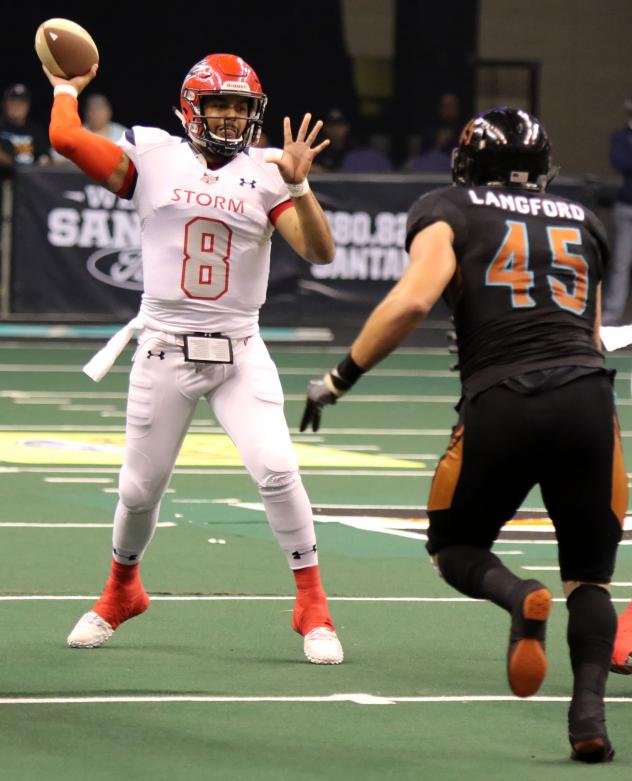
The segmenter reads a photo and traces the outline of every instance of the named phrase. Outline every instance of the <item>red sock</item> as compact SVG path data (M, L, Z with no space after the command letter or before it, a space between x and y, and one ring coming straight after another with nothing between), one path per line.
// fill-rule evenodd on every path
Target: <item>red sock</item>
M619 665L624 665L627 661L628 656L632 655L632 602L620 616L619 615L617 632L614 645L613 662Z
M145 592L140 577L139 564L129 566L121 564L113 560L108 580L101 596L92 609L115 629L123 622L145 611L149 604L149 598Z
M293 573L297 587L297 595L293 615L292 628L301 635L305 635L314 628L323 626L333 631L335 628L330 616L325 592L322 586L318 565L315 566L294 570Z

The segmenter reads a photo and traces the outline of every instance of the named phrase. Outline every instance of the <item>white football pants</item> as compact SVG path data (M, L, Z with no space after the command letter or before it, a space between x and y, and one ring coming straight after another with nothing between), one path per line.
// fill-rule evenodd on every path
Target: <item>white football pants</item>
M145 329L140 336L130 376L124 460L119 480L119 499L114 518L113 547L115 560L123 564L132 564L140 560L154 533L161 499L168 484L180 449L199 399L205 397L221 426L237 448L250 475L257 485L272 530L293 570L317 564L315 532L311 507L298 472L298 465L283 412L283 393L277 370L259 334L233 342L234 363L213 365L185 362L179 337Z

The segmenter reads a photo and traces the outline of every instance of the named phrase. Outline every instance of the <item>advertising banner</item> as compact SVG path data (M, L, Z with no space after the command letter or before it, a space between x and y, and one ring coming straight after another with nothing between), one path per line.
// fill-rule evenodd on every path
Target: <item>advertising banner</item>
M139 220L130 201L121 200L74 169L30 167L21 167L15 177L12 256L11 263L11 314L63 321L126 321L137 312L143 287ZM335 260L329 265L313 265L301 260L279 236L274 235L268 300L262 312L262 322L277 325L310 325L351 324L363 318L401 276L409 260L404 248L406 217L410 205L423 193L449 183L448 177L413 177L400 175L339 177L332 175L312 177L312 187L328 216L336 246ZM582 189L576 186L555 188L561 194L582 200Z

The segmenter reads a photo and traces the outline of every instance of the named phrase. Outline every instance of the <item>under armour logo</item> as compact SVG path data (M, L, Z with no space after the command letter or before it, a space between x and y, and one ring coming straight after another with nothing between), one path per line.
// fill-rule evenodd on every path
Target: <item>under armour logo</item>
M131 562L135 561L139 558L139 554L126 555L123 553L119 551L114 547L113 548L113 554L119 557L127 560Z
M219 178L219 176L207 170L200 179L207 184L213 184L217 182Z
M165 356L165 352L164 351L156 352L152 352L152 350L148 350L147 355L148 360L152 357L159 357L160 360L164 360Z
M304 556L312 553L316 553L317 549L316 543L311 548L306 551L301 552L297 550L291 553L293 559L300 560Z
M256 180L253 180L249 181L241 177L240 182L240 186L244 186L248 183L250 185L252 189L255 189L256 184Z

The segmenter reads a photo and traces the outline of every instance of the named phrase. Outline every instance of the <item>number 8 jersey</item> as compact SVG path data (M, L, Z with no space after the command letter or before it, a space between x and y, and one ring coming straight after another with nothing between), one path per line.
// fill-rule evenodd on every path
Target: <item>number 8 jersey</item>
M604 228L591 212L578 203L543 192L521 188L486 186L473 187L454 186L430 192L412 205L408 216L406 246L408 250L417 233L437 221L447 222L453 230L457 271L444 296L454 312L462 384L465 396L471 396L510 377L539 369L567 366L601 370L604 360L594 341L597 289L609 257Z
M271 239L276 219L283 210L291 205L287 189L275 165L263 161L269 149L248 148L217 170L208 169L205 158L193 149L189 142L159 129L135 126L118 142L137 169L130 195L140 218L144 287L140 312L144 323L154 329L176 333L197 332L220 332L236 339L257 332L259 309L265 300L269 274Z

